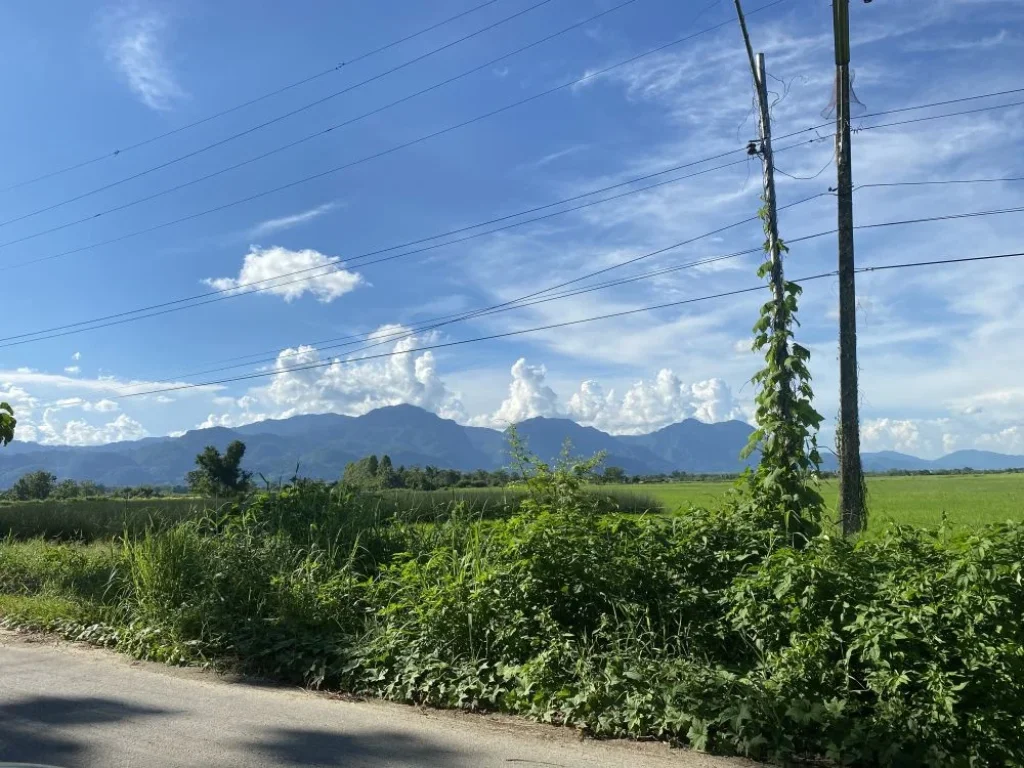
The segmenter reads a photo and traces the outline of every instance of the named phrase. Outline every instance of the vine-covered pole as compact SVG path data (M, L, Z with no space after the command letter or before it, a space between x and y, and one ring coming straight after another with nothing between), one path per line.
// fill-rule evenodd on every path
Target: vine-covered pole
M778 230L777 206L771 133L771 121L764 53L754 54L740 0L734 0L756 90L759 119L759 145L752 148L761 157L763 174L764 226L766 238L765 247L770 263L769 280L776 307L772 323L772 333L780 337L787 332L787 316L785 286L782 258L783 249ZM781 419L786 420L790 418L792 385L785 363L787 352L785 345L777 345L775 349L776 369L783 379L780 383L778 405Z
M757 94L760 118L759 140L751 142L749 152L761 156L763 168L763 205L759 213L764 224L766 261L759 267L758 276L767 277L773 296L761 308L759 320L755 325L753 348L764 353L765 366L751 379L757 389L755 418L757 425L742 456L746 457L759 450L760 457L757 467L745 476L751 495L750 511L758 519L773 526L780 525L793 545L800 546L821 531L823 501L817 489L817 476L820 460L815 437L822 418L814 408L809 369L810 352L793 339L800 286L784 280L782 260L787 248L778 231L776 196L771 138L771 121L764 56L753 52L740 0L734 0Z

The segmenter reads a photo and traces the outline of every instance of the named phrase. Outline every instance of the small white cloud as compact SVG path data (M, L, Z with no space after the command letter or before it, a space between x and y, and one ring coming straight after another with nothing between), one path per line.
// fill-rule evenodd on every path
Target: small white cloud
M119 410L119 405L114 401L107 399L103 399L93 403L85 403L83 409L87 411L104 412L111 412Z
M564 149L550 153L541 157L537 160L529 163L527 167L538 169L564 158L588 149L590 145L584 144L570 146Z
M72 375L76 375L81 372L80 366L75 365L71 366L64 367L64 372Z
M254 238L264 236L300 225L315 219L340 206L335 202L330 202L296 214L266 220L256 225L247 234Z
M104 19L108 37L107 58L146 106L159 111L169 110L177 102L188 96L178 83L166 60L164 35L167 25L167 17L151 11L139 14L127 9L120 9Z
M81 358L81 352L76 351L71 357L71 359L75 361L79 361Z
M264 248L253 247L246 256L237 278L207 278L203 282L218 290L232 292L245 291L247 286L257 283L254 287L282 297L289 302L308 292L316 296L319 301L327 303L355 289L364 279L358 274L334 266L340 260L310 249L295 251L280 247Z

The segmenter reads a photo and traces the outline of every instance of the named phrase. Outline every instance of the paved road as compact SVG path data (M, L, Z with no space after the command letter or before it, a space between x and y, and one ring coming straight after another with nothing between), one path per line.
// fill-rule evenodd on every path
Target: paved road
M471 768L531 768L538 766L605 768L720 768L752 764L668 749L662 745L580 741L571 731L504 718L429 711L380 702L350 702L300 690L276 688L222 678L211 673L134 662L110 652L0 632L0 762L32 762L71 768L164 768L168 766L343 766L353 768L452 766Z

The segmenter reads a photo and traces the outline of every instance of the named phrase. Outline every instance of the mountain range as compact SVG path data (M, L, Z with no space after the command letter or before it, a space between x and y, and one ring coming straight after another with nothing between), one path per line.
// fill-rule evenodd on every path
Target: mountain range
M36 470L48 470L61 479L90 480L109 486L182 484L198 453L209 444L223 450L232 440L240 439L248 446L243 466L273 480L294 475L337 480L347 463L370 454L389 454L394 465L426 465L463 470L500 468L508 464L507 436L494 429L463 426L415 406L399 405L381 408L357 417L329 413L263 421L235 428L217 427L190 431L179 437L159 437L87 447L54 446L16 442L0 450L0 488L10 487L20 475ZM747 464L738 457L753 428L740 420L709 424L691 418L645 435L616 436L564 419L538 417L521 422L516 429L532 453L546 460L556 457L567 439L574 455L589 456L604 450L606 466L619 466L630 474L740 472ZM868 471L972 468L978 470L1024 467L1024 457L980 451L959 451L931 461L898 452L864 453L864 467ZM834 468L832 457L827 455L824 469Z

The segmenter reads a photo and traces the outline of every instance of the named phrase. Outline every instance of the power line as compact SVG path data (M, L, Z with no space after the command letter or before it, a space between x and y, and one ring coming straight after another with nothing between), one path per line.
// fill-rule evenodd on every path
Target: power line
M375 264L463 242L550 218L653 189L746 162L742 160L721 165L666 180L533 218L514 222L510 224L378 259L356 263L358 260L446 237L540 211L705 162L708 158L691 162L584 193L558 201L441 233L370 251L329 264L323 264L291 271L224 289L220 289L87 320L1 338L0 341L22 338L124 317L215 296L227 298L249 295L325 276L342 268L354 266L361 268ZM301 274L307 276L281 283L283 278ZM205 301L180 307L184 309L209 303ZM722 157L745 150L732 150L714 157ZM267 287L239 291L259 285ZM327 270L319 274L308 274Z
M250 374L193 384L185 384L116 396L121 399L217 385L333 366L337 364L348 364L432 350L562 328L593 322L623 317L715 299L728 297L765 290L769 286L762 284L756 286L655 305L584 318L466 339L420 346L412 349L377 354L343 360L332 360L278 370ZM1024 251L980 257L963 257L950 259L861 267L856 271L863 272L986 261L1024 256ZM837 270L798 278L793 282L804 283L837 276Z
M628 260L496 305L463 313L444 316L423 322L416 328L400 331L381 337L373 333L346 336L309 343L321 350L349 346L375 339L383 339L361 349L366 349L410 337L429 330L484 315L511 310L625 284L761 251L759 247L707 258L634 276L532 301L526 304L522 302L660 254L717 234L724 230L754 220L750 218ZM264 363L276 362L277 356L261 360L248 360L243 363L179 375L176 378L183 378ZM833 229L787 240L792 244L808 241L837 233ZM881 226L920 223L924 220L916 219L863 225L856 227L868 229ZM821 193L781 207L779 210L785 210L827 195L829 193ZM281 348L228 359L226 362L286 351ZM321 346L332 342L344 342L325 347ZM936 217L929 220L943 220L949 217Z
M535 4L466 35L371 77L290 111L197 149L115 181L108 183L42 208L0 222L1 227L47 212L147 175L231 142L319 105L329 100L387 76L445 50L493 29L553 1L551 0L540 0Z
M924 122L940 118L963 116L1020 106L1024 105L1024 100L1014 102L971 109L948 113L936 116L928 116L856 128L852 129L854 133L877 128L900 126ZM866 115L862 119L870 117Z
M141 313L189 302L212 296L222 295L226 298L257 293L301 281L297 280L281 283L281 278L313 271L330 270L302 279L313 279L327 275L339 268L335 263L302 269L227 289L218 290L100 317L32 332L1 338L0 341L8 341L101 322L107 320L137 315L124 322L168 313L155 311L145 316ZM358 255L341 262L341 266L351 266L355 260L444 237L542 210L712 160L722 158L743 150L732 150L694 161L544 205L487 221ZM457 243L577 210L689 178L694 176L745 162L737 161L683 176L543 216L471 235L466 237L354 266L365 266ZM948 183L969 184L967 183L1002 181L1010 182L1020 180L1024 177L1010 177L1001 179L976 179L948 180ZM238 292L240 288L248 288L262 283L274 283L265 289ZM909 184L943 183L939 182L894 182L889 185ZM121 323L106 323L81 330L92 330ZM805 145L800 143L780 148L776 151L783 151ZM213 302L205 301L178 308L183 309ZM61 334L33 340L43 340L71 334ZM929 105L918 105L907 109L920 109ZM796 135L811 129L804 129L788 135ZM936 115L926 119L938 119L946 115ZM884 124L867 128L886 127L890 124ZM879 185L862 185L862 188Z
M147 314L121 318L99 324L94 324L84 328L79 327L72 330L66 330L48 335L41 335L47 331L22 334L10 337L0 338L4 343L0 344L0 348L3 348L52 339L135 321L141 319L157 316L216 302L231 298L236 295L245 295L265 291L310 279L305 277L246 292L242 294L231 294L223 295L225 291L217 291L222 295L204 301L182 306L155 311ZM653 252L611 266L544 290L550 291L627 265L648 257L653 256L714 235L743 224L755 221L758 217L754 216L719 228L710 232ZM379 259L359 265L360 267L439 247L471 238L467 237L460 240L442 243L420 249ZM329 269L333 272L337 269L332 265L320 265L314 269ZM579 206L569 210L574 210L601 202L605 202L612 198L606 198L600 201ZM822 196L822 193L806 199L809 200ZM490 230L481 234L488 234L500 230ZM89 323L96 321L81 321L78 325ZM537 218L549 218L555 214ZM507 229L514 225L510 225L500 229ZM785 207L791 207L799 203L795 203ZM534 219L524 223L528 223L539 219ZM529 298L536 294L532 294L524 298ZM25 338L32 335L36 338Z
M230 298L258 293L330 274L340 268L333 263L307 268L246 284L242 287L271 283L261 288L239 292L238 287L219 290L101 317L0 338L0 348L53 339L122 324L213 303ZM354 265L362 268L378 263L455 244L486 235L542 220L661 186L742 162L732 163L649 185L617 195L586 203L563 210L456 239ZM874 224L858 225L855 229L865 229L1020 212L1024 207L971 212ZM280 283L280 278L294 274L313 271L328 270L318 274ZM810 237L791 239L786 242L793 243L835 232L831 230ZM821 196L820 194L783 207L782 210ZM632 260L599 271L598 274L629 264ZM726 229L754 220L751 218L721 228ZM393 246L368 253L375 254L401 247ZM800 143L777 149L777 152L798 147ZM352 262L354 258L341 262L341 266L353 266ZM723 230L715 230L696 239L713 235ZM435 236L413 242L421 242L439 237ZM659 172L641 178L648 178L665 172ZM475 228L481 225L473 225L462 230ZM615 186L620 186L633 182L624 182ZM582 194L586 197L596 192ZM551 207L554 203L539 208ZM203 301L196 300L210 297ZM682 243L672 247L679 247Z
M90 250L119 242L220 211L333 173L396 151L479 120L573 84L569 83L528 98L487 114L381 152L305 178L209 209L103 241L10 265L10 268L22 267ZM885 123L859 128L857 132L903 125L910 123L936 120L966 114L958 112L930 116L914 120ZM780 139L796 136L822 127L815 126L783 135ZM983 111L1015 106L1016 104L990 106L971 111ZM714 156L705 160L722 157L740 150L736 150ZM581 78L578 82L603 73L608 69ZM832 137L818 137L805 142L811 143ZM931 105L925 104L905 109L923 109ZM795 144L779 149L789 149L801 145ZM607 69L623 66L621 62ZM650 55L650 51L640 56Z
M789 173L783 170L776 165L774 168L775 171L785 176L795 180L808 181L817 179L826 170L834 163L834 156L831 155L827 163L821 167L821 169L811 176L800 176Z
M315 347L318 352L372 342L355 350L357 352L394 342L461 321L520 309L636 282L741 256L762 252L763 248L759 246L744 250L703 259L580 288L526 301L521 298L462 314L445 316L422 323L413 328L399 330L383 335L374 333L358 334L301 345ZM239 363L183 374L162 379L155 383L169 382L232 369L275 362L284 357L285 348L244 356L250 358L263 354L278 353L271 357ZM323 346L330 341L344 342ZM540 295L542 291L530 296Z
M114 238L42 257L13 264L7 268L27 266L112 244L211 214L307 183L418 144L492 117L541 98L604 75L609 72L723 27L730 22L723 22L667 43L580 77L479 115L370 155L230 202ZM749 15L768 9L788 0L773 0L748 14Z
M278 146L260 154L231 165L142 197L137 198L105 210L0 243L0 248L4 248L98 219L108 214L118 212L181 190L259 161L375 115L473 74L492 67L498 63L590 23L637 1L633 0L623 2L566 27L496 58L379 107L323 129Z
M486 1L415 32L344 61L336 65L305 77L246 101L173 129L129 145L5 187L1 191L9 191L76 170L109 159L121 156L126 153L203 124L339 71L346 67L432 31L498 2L500 0L486 0Z
M918 186L941 185L958 185L984 183L1007 183L1024 181L1024 177L991 177L987 178L961 179L927 180L878 183L873 183L857 185L856 189Z
M1011 89L975 95L971 95L932 103L926 106L932 107L947 106L965 102L1021 93L1024 93L1024 88ZM860 116L861 119L900 113L908 111L913 111L923 107L903 107L870 113Z
M868 113L860 116L855 119L862 120L894 114L949 105L1018 93L1024 93L1024 88L1014 89L973 95L950 100L926 103ZM972 110L953 112L906 121L899 121L858 128L857 131L869 130L877 128L898 126L915 122L920 122L1018 106L1024 103L1019 101L1006 104L993 105ZM834 127L834 122L830 121L801 129L776 137L775 141L794 137L806 133ZM833 135L821 138L832 139Z

